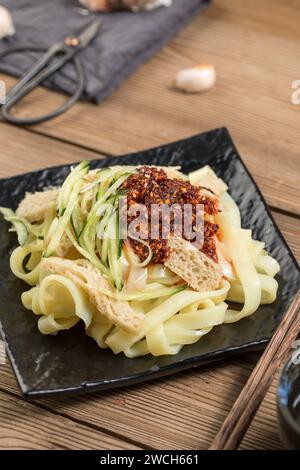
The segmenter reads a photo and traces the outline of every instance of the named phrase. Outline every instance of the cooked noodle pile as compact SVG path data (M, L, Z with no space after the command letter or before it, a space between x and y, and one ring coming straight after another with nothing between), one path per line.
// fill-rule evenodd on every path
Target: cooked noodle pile
M279 271L279 264L264 250L264 243L252 239L251 230L242 229L239 209L227 191L227 187L208 166L185 176L176 168L136 167L113 167L90 171L88 162L84 162L72 169L61 188L48 189L41 193L27 194L15 212L1 207L1 212L17 234L19 245L12 253L10 263L12 272L32 288L22 294L23 306L38 316L38 327L41 333L54 335L63 330L68 330L79 322L83 322L86 333L96 341L100 348L109 348L116 354L122 352L129 358L150 354L155 356L178 353L184 345L193 344L219 324L235 322L253 314L261 304L272 303L276 298L278 285L274 277ZM126 196L128 204L124 215L137 203L143 203L147 214L152 203L176 204L181 208L185 202L193 207L201 201L204 207L204 238L202 246L196 247L181 233L175 233L173 223L168 237L154 239L149 235L141 239L130 234L125 241L120 236L120 223L122 212L122 201ZM228 301L236 303L236 309L229 308Z

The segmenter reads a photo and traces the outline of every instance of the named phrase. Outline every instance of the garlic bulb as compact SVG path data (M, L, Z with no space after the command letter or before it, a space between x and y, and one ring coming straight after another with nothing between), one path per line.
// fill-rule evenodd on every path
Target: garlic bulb
M1 6L0 7L0 39L1 39L7 36L14 35L15 31L11 14L10 13L5 7Z
M179 89L188 93L195 93L202 92L210 88L215 84L216 78L216 74L215 69L212 65L206 64L200 64L200 65L180 71L177 75L175 81L175 86Z
M143 10L152 10L162 6L168 7L172 5L173 0L79 0L81 4L94 11L107 11L121 9L129 9L135 12Z

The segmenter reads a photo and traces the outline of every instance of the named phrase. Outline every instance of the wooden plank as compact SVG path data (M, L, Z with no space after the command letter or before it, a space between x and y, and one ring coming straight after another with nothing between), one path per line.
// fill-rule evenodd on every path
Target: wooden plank
M43 409L33 404L30 404L6 393L0 392L0 450L63 450L67 449L78 450L102 450L117 449L121 450L128 449L137 450L138 447L119 438L107 435L99 430L93 429Z
M123 435L142 446L164 449L203 449L207 448L226 416L257 360L257 354L246 354L239 357L185 372L172 377L119 390L82 397L40 400L36 402L47 408L72 419L77 419L90 425L97 426L119 435ZM242 444L242 448L277 449L281 446L276 432L275 385L272 386ZM295 252L300 262L300 238L293 238L300 228L300 220L276 213L276 219L288 241L293 240ZM0 385L2 389L15 394L20 394L8 364L2 367Z
M292 217L287 217L286 215L273 211L273 215L280 229L289 245L295 256L299 263L300 261L300 222L298 218Z
M46 167L69 163L86 159L93 159L106 157L103 154L60 141L37 133L30 133L24 129L1 123L0 126L0 138L2 143L1 158L0 177L5 177ZM256 175L256 179L268 203L274 206L280 207L283 206L287 209L297 213L298 208L295 209L298 188L293 190L295 199L291 200L291 188L287 186L283 183L277 188L273 180L263 175ZM284 192L281 191L284 185Z
M15 127L2 123L0 126L0 141L8 143L2 147L1 156L0 177L6 177L21 173L46 167L69 163L76 161L88 159L103 158L103 155L49 138L33 133L29 133L24 129ZM300 234L299 221L292 217L288 217L277 212L272 213L280 227L284 232L293 251L300 260L300 247L299 242ZM266 181L265 177L262 181Z
M266 449L279 450L283 448L280 440L278 429L276 403L276 389L279 376L279 372L275 379L259 409L240 446L241 449L256 450Z
M34 133L30 133L24 129L1 123L0 126L0 141L2 142L1 155L0 178L6 177L47 167L75 162L87 159L103 158L103 155L84 149L49 138Z
M250 5L240 0L215 0L212 7L131 78L114 96L98 107L83 102L62 118L34 128L32 133L5 124L0 124L0 135L2 140L0 177L44 167L94 157L94 152L75 148L73 142L90 149L116 154L160 144L225 124L229 127L243 157L270 204L299 215L299 156L298 107L291 104L291 82L300 76L300 64L294 60L298 52L299 34L298 26L299 1L253 0ZM54 431L41 436L41 448L65 448L65 440L58 440L55 431L58 412L60 434L67 434L71 448L79 448L78 439L83 435L84 447L97 445L98 431L104 430L115 436L123 436L127 441L123 448L130 448L130 442L136 442L145 447L186 449L207 448L227 414L257 359L257 355L249 354L158 381L116 391L69 399L45 400L33 405L26 404L28 416L23 424L24 407L20 399L11 397L9 393L19 394L9 366L1 367L0 383L6 402L4 417L6 421L5 428L0 428L0 436L5 435L12 437L8 442L0 441L0 446L38 446L37 440L32 445L32 436L40 434L40 422ZM281 447L276 429L275 380L240 448L251 449L276 449ZM203 61L210 61L216 65L218 73L218 85L208 93L196 97L173 92L169 86L176 71L185 66ZM16 111L21 115L43 112L63 101L59 95L40 89ZM275 212L275 217L295 254L300 259L299 220ZM103 446L109 448L116 446L105 433ZM67 141L70 145L44 137L40 134ZM18 426L24 430L22 436L18 431Z
M300 62L294 60L298 53L299 35L298 22L299 4L293 0L284 2L269 0L253 0L251 4L237 0L215 0L210 8L194 20L192 24L136 73L110 98L100 106L80 103L68 113L51 122L36 126L34 130L101 151L116 154L132 151L182 138L212 128L225 125L229 128L246 163L263 190L270 204L299 214L299 185L298 185L300 134L298 130L298 107L291 102L291 84L300 74ZM173 91L170 85L176 72L183 67L203 61L214 62L218 73L218 82L214 89L204 94L190 96ZM40 89L17 108L17 114L28 115L44 112L62 101L62 96Z
M238 398L233 405L223 424L214 439L209 449L212 450L234 450L238 448L253 419L272 384L276 374L286 359L298 336L300 329L300 315L298 315L300 307L300 290L294 297L289 307L278 325L271 339L249 377Z
M142 445L160 448L206 448L225 417L254 364L256 360L251 357L245 368L244 361L236 360L234 364L230 362L182 374L176 377L137 387L105 394L96 394L89 398L64 400L52 400L42 401L41 404L56 412L64 414L72 419L79 419L95 426L126 436ZM29 134L26 130L16 129L6 125L0 125L0 135L4 128L6 133L12 130L16 131L17 138L11 140L11 146L6 146L3 150L2 176L21 172L28 168L33 169L38 167L57 164L84 158L93 158L95 154L39 135ZM280 444L276 432L275 396L274 391L269 393L264 405L246 436L242 448L278 448ZM300 258L300 223L298 219L275 213L275 218L299 260ZM1 379L1 386L15 393L19 393L9 368L7 367ZM18 436L14 435L18 446ZM210 394L213 386L214 394ZM70 422L70 429L74 424Z
M184 372L172 377L132 387L105 393L94 394L83 397L39 400L37 404L50 411L54 411L68 418L79 420L87 425L98 426L110 432L125 436L143 447L161 449L206 449L217 432L244 384L258 358L257 354L249 354L244 356L199 368L197 370ZM241 448L274 449L280 448L280 441L274 435L276 431L275 387L268 394L242 444ZM1 387L8 391L20 394L8 364L2 370ZM36 429L34 423L31 428Z
M207 448L213 436L217 431L251 370L252 364L248 358L248 362L236 361L231 365L229 361L201 368L196 371L190 371L179 374L173 377L119 390L82 397L40 400L36 403L72 419L76 419L93 426L98 426L115 434L124 436L147 448L152 447L159 449L188 449ZM10 369L6 366L1 368L1 387L5 389L19 394L15 381L12 376Z

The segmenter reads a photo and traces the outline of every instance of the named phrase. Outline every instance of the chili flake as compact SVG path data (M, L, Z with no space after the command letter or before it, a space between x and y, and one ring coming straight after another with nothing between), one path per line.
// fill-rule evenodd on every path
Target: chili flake
M204 209L204 237L203 244L200 250L216 262L218 262L215 239L218 231L218 225L211 222L212 217L219 213L219 207L218 200L214 194L206 188L196 187L187 181L169 178L164 170L160 168L143 166L138 169L137 172L129 176L122 185L122 189L126 191L128 212L127 213L127 224L129 225L135 218L130 214L130 209L135 205L139 205L144 207L147 214L148 234L151 234L151 229L156 228L158 235L155 239L150 236L144 240L148 243L152 251L153 255L151 262L152 264L163 263L167 258L169 254L168 239L163 236L162 229L163 223L162 214L160 214L157 228L151 218L151 208L154 204L160 207L163 205L178 207L179 210L183 211L185 205L190 205L191 209L191 226L193 230L197 230L196 225L196 206L202 204ZM146 246L135 240L130 239L130 243L135 252L142 261L148 257L148 250ZM171 212L170 225L170 235L174 234L174 224L177 211ZM187 240L183 229L181 236ZM146 227L140 227L141 233Z

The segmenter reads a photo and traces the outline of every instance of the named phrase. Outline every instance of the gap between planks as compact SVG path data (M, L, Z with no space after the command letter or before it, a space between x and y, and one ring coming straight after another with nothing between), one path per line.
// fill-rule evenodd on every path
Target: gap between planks
M160 380L109 392L93 394L82 397L73 397L57 399L46 399L34 404L57 412L67 417L83 420L84 424L105 424L105 429L116 430L122 433L126 433L137 442L143 437L144 448L169 449L206 449L217 431L250 373L257 359L257 354L251 354L245 356L237 356L234 364L229 360L199 368L197 371L187 371L170 378ZM280 448L279 438L274 435L274 423L276 419L275 407L273 390L267 397L265 401L268 405L261 410L253 424L242 447ZM19 392L8 367L5 367L4 380L6 388L18 396ZM261 443L256 443L259 432L264 438Z
M197 372L191 371L163 380L111 392L95 394L84 397L70 398L65 402L53 399L45 399L40 402L34 402L35 406L40 406L77 422L95 426L100 429L117 436L126 436L129 441L145 448L207 448L214 433L216 433L257 359L254 353L236 357L234 363L227 361L199 368ZM265 447L280 448L276 430L275 388L273 387L243 441L242 448L254 448L263 444L258 441L261 434ZM300 260L299 232L300 221L295 228L295 221L279 213L274 216L291 244L296 256ZM16 398L19 392L10 370L6 367L2 372L2 391L13 393ZM201 419L205 414L205 420Z
M246 163L271 205L292 213L300 213L297 174L299 170L299 135L297 131L298 107L291 103L291 83L300 74L300 65L294 58L298 51L296 4L290 0L282 3L271 0L253 0L250 6L239 0L215 0L206 11L195 17L194 21L156 55L138 70L108 99L99 106L81 102L64 115L50 122L34 127L31 131L81 145L94 151L103 150L105 154L126 153L162 144L226 124L230 131ZM214 89L205 94L191 96L172 92L170 85L175 73L183 67L195 64L200 61L212 61L217 68L218 80ZM63 101L64 97L56 93L39 88L16 109L17 114L30 115L37 112L44 112L47 108ZM4 77L8 85L14 82L12 78Z
M202 412L206 412L210 421L209 428L211 433L215 432L224 416L224 404L222 401L223 397L222 396L223 392L220 391L220 396L216 393L213 399L207 400L206 409L202 408ZM49 156L55 156L55 164L59 163L56 158L61 158L63 163L70 159L70 153L72 157L71 161L74 161L81 153L81 149L78 149L77 145L61 143L55 138L53 144L56 142L54 151L52 154L47 144L47 155L41 157L44 158ZM274 213L275 217L281 228L283 228L286 235L295 252L299 257L300 251L297 241L297 232L299 235L299 227L295 226L295 220L292 219L280 213ZM217 370L215 366L209 375L209 380L218 382L224 380L228 381L230 378L231 384L226 384L225 391L226 389L228 394L231 386L231 398L237 394L241 386L241 377L244 378L241 369L234 380L231 371L224 373ZM261 428L262 424L261 418L258 418L258 422L254 426L254 431L250 431L250 436L246 436L244 445L250 447L254 445L253 442L258 442L253 438L259 435L259 429ZM135 412L142 420L142 415L144 414L143 407L145 406L149 406L148 401L150 401L149 394L146 401L141 401L141 395L139 400L141 409L140 411L139 408L138 403L134 402L131 412L132 414L132 418L135 419ZM271 428L265 425L262 432L266 441L271 445L272 441L274 446L278 448L278 442L272 434ZM61 414L74 421L78 420L76 410L74 411L67 406L62 413L56 411L58 415ZM189 434L187 426L185 430L186 434L182 443L182 445L188 447L192 442L196 443L196 437L193 433ZM158 444L155 438L154 428L152 432L148 431L150 436L146 436L142 445L146 446L146 442L149 440L149 445L154 448L154 447L158 448ZM211 436L204 433L204 428L206 429L204 424L200 426L202 430L202 436L198 435L199 442L198 443L200 447L208 444L208 441ZM131 433L131 437L129 437L130 442L136 442L140 444L138 440L139 435L138 426L135 431ZM47 138L43 136L39 140L34 148L35 152L38 152L42 143L44 144L48 143ZM172 405L173 421L178 411L178 404L174 396L174 403L169 403ZM188 413L185 415L187 421L191 422L191 427L196 425L195 419L188 414ZM162 440L170 448L174 446L170 444L175 442L166 436ZM160 400L156 402L156 410L159 410L162 405L161 411L164 411L164 405L160 404ZM175 424L174 431L178 431L182 423L177 419L177 424ZM49 411L55 408L55 401L46 406ZM168 379L163 382L163 387L169 387L168 383L172 384L171 380ZM27 141L28 135L26 130L19 130ZM114 433L115 426L110 421L110 427L109 432ZM197 409L201 408L199 402L194 405L194 412L197 413ZM124 394L132 395L135 391L129 390L124 390ZM167 403L171 399L168 393L163 395ZM116 435L125 436L121 431L125 428L118 427L119 431ZM20 151L24 151L23 144L23 140L22 138L21 147L17 149ZM180 390L182 386L176 382L176 390ZM161 385L156 386L152 385L151 390L154 386L154 390L160 389ZM97 422L96 427L102 429L100 425L101 419ZM268 415L271 421L274 420L274 414ZM118 412L118 407L114 406L116 417ZM56 152L60 149L61 155L58 157ZM78 421L86 424L83 418ZM33 156L30 152L29 158L32 160ZM228 401L226 407L230 407L230 401ZM185 377L192 377L188 372ZM94 412L97 411L97 403L95 406ZM149 414L148 419L150 424L151 417ZM118 391L113 395L118 397ZM229 370L233 369L233 365L231 365ZM40 161L40 155L36 161ZM217 425L215 424L216 420L219 421ZM128 433L129 428L125 426ZM178 440L181 437L177 434ZM207 393L209 393L209 388L207 388ZM36 402L34 406L39 406ZM237 363L240 361L237 357ZM18 157L22 157L20 153ZM200 376L202 371L200 368ZM144 387L148 387L147 383ZM264 413L264 418L266 417L265 412ZM112 416L110 420L114 420ZM94 421L90 422L94 425ZM200 383L203 383L200 378ZM254 363L249 366L252 367ZM171 384L171 391L173 388ZM107 429L105 426L105 433ZM267 439L265 435L269 436ZM193 444L192 444L195 448L197 447ZM32 141L30 145L33 145ZM185 389L183 388L183 394ZM174 389L172 393L175 393ZM271 396L274 398L274 394ZM167 425L166 420L165 423ZM205 378L205 371L204 376Z
M51 166L62 164L72 163L76 161L88 159L102 159L117 156L101 150L96 150L91 147L82 145L29 128L22 128L0 121L0 134L2 142L7 138L8 144L3 148L2 159L2 166L0 170L0 177L12 176L15 174ZM280 192L276 191L270 182L260 176L252 173L266 200L271 210L276 211L291 217L300 218L300 213L295 207L294 201L290 204L279 207L276 204L280 198ZM32 137L28 143L28 132Z
M64 449L80 449L84 450L86 447L97 450L118 449L122 450L129 449L136 450L141 449L141 446L123 437L86 423L55 412L55 410L50 410L46 407L22 400L16 394L0 388L0 412L1 416L0 429L0 448L3 449Z

